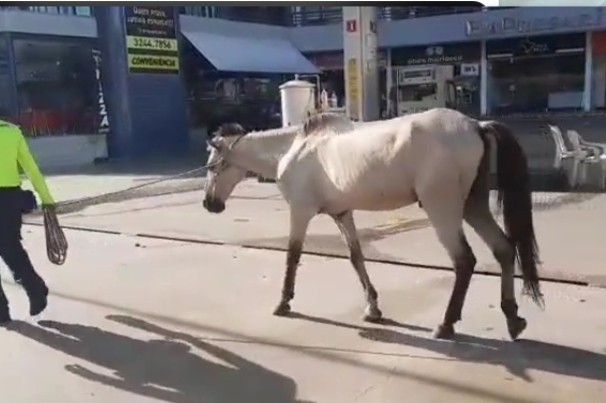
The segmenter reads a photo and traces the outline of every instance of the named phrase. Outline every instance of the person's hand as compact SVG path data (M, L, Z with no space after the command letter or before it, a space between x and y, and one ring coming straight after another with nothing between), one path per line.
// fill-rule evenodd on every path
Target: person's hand
M42 204L42 209L45 211L55 211L56 209L56 205L54 204Z

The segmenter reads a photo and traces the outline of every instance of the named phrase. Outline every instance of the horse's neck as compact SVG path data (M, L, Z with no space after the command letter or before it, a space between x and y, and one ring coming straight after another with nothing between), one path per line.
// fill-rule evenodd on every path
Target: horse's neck
M289 128L278 129L261 132L254 132L245 136L237 147L238 158L242 159L242 165L249 170L254 173L268 179L275 179L278 164L280 160L289 149L294 141L297 131L297 127L287 127Z

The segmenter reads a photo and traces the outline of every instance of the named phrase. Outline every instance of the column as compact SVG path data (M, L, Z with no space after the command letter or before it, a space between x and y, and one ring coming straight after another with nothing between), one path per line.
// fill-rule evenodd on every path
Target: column
M179 27L176 7L134 7L105 6L96 8L95 15L97 21L98 43L101 54L101 73L110 126L108 137L109 158L127 158L182 153L187 150L188 140L187 105L185 88L180 76L178 50Z
M378 46L377 37L377 24L376 7L343 7L344 62L346 102L347 116L353 120L362 121L376 120L380 118L380 99L377 50Z
M592 92L593 70L593 55L592 36L592 32L590 31L586 33L585 61L584 85L582 106L584 111L590 111L592 108Z
M391 116L390 113L392 106L392 101L390 95L390 90L393 84L392 55L390 47L386 51L386 67L385 65L386 71L386 110L388 119Z
M480 111L482 116L489 114L488 101L488 63L486 51L486 41L482 39L481 44L481 49L480 72Z

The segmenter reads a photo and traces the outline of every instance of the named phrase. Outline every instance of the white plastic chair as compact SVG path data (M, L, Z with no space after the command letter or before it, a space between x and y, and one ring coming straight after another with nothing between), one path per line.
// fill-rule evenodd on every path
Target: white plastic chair
M548 125L551 134L555 144L555 154L553 166L556 169L563 169L567 177L568 183L571 188L575 188L578 185L579 167L583 160L587 157L587 153L581 150L569 150L566 145L563 135L559 127L552 125Z
M606 143L592 142L584 140L580 134L575 130L568 130L571 134L572 135L577 137L581 146L584 147L596 149L598 150L600 155L606 155Z
M592 175L591 179L595 178L597 182L597 186L599 190L604 190L606 181L606 144L585 141L576 130L567 130L566 134L574 149L575 150L579 150L586 153L587 155L582 162L580 172L580 183L584 184L588 182L588 169L597 166L598 169L596 177Z

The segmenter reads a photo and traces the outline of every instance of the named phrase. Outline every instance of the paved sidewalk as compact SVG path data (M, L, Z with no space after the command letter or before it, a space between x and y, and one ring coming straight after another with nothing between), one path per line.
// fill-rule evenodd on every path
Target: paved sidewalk
M289 223L286 205L274 184L260 184L255 180L248 180L238 186L224 213L217 215L207 213L201 206L203 195L201 191L174 194L92 206L72 214L61 216L62 224L110 231L218 242L233 244L282 249L286 247ZM534 193L535 221L543 265L542 276L567 280L587 282L597 285L606 285L606 274L603 262L606 254L601 246L603 226L599 218L606 214L606 196L596 194ZM439 244L423 210L415 205L395 211L383 212L355 212L356 220L366 257L371 259L431 266L452 266L445 251ZM306 251L347 256L348 252L333 221L327 217L319 216L311 224L305 247ZM471 229L467 228L468 237L479 261L478 270L496 273L501 272L490 251ZM35 221L40 219L29 216L28 220Z

